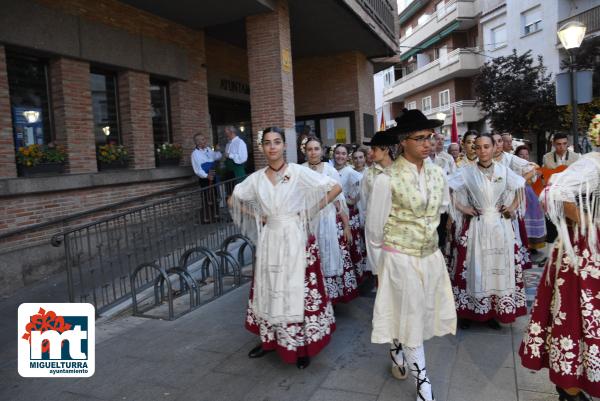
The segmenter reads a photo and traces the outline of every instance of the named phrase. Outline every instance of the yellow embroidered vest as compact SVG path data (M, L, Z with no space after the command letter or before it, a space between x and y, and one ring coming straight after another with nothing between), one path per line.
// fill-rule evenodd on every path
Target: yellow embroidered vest
M443 192L445 184L443 170L432 163L425 162L423 166L426 178L427 192L427 199L424 200L418 188L417 178L407 160L400 156L395 162L390 172L390 180L392 195L392 207L389 218L384 228L384 240L385 244L402 252L409 255L422 257L430 255L438 249L438 238L437 229L440 219L440 210L443 200Z

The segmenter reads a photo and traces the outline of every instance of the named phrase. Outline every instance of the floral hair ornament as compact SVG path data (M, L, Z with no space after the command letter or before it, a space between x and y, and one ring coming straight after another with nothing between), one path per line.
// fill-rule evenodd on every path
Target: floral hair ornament
M588 131L588 135L590 139L595 146L600 146L600 114L596 114L592 119L589 126Z
M311 137L305 137L301 142L300 146L300 150L302 154L306 155L306 145L308 142L310 138Z
M257 138L256 140L257 144L259 147L262 146L263 136L263 130L259 130L257 133Z

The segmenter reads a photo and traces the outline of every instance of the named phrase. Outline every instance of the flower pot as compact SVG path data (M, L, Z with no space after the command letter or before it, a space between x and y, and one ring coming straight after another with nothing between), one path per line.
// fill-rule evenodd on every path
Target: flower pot
M128 161L117 161L109 163L108 162L98 161L98 170L101 171L117 170L126 169L128 166Z
M32 166L18 165L18 175L22 177L33 177L48 176L60 174L64 173L64 163L54 162L45 162L47 163L42 163Z
M178 166L180 162L180 159L178 158L176 159L156 159L156 167L161 167L174 166Z

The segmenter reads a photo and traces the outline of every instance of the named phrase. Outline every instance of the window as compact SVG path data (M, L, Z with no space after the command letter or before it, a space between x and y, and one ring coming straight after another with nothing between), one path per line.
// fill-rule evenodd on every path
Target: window
M427 22L428 22L431 16L428 14L423 14L418 18L417 23L419 26L423 25Z
M116 74L112 73L96 71L91 71L91 86L92 104L94 123L94 131L97 145L102 145L109 142L121 143L118 118L117 87L117 83Z
M416 101L414 101L407 103L406 109L407 108L408 110L412 110L417 108L416 103Z
M541 6L536 7L522 13L521 15L522 29L522 35L526 35L542 30L542 17Z
M405 37L407 37L411 35L413 31L413 30L412 26L410 26L406 28L405 33Z
M13 53L7 51L6 58L10 99L10 103L13 125L14 142L16 147L27 146L33 144L46 144L52 140L52 125L49 100L47 66L47 62L42 59Z
M432 103L431 100L432 100L431 96L427 96L427 97L422 98L422 111L425 112L430 111L432 107Z
M491 29L491 44L493 49L499 48L505 46L506 44L506 26L507 25L503 24Z
M172 141L170 119L170 112L168 83L167 82L151 79L150 82L150 93L152 112L152 120L154 144L170 143Z
M450 105L450 94L448 89L440 92L439 93L439 104L440 108L447 107Z

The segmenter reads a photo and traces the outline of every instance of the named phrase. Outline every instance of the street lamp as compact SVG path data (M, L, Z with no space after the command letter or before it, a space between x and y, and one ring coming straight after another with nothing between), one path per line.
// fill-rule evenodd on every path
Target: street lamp
M441 120L444 123L445 122L446 114L442 112L437 112L439 113L436 113L435 117L437 120ZM443 125L445 124L442 124L440 127L440 134L443 136L445 136L443 132Z
M560 27L557 33L561 43L569 55L569 65L570 87L571 91L570 96L572 111L572 124L571 128L573 137L575 153L579 151L579 144L577 118L577 101L575 89L575 63L574 54L575 50L571 51L569 50L579 48L584 38L586 30L586 26L582 23L578 21L570 21Z

